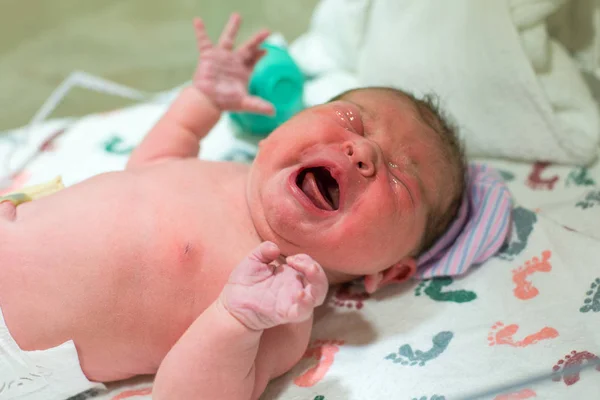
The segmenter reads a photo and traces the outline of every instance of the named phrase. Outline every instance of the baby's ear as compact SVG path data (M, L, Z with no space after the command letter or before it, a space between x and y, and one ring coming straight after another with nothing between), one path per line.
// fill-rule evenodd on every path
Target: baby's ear
M373 293L378 289L390 283L399 283L405 281L414 275L416 271L416 260L409 257L395 264L383 271L377 273L364 276L364 286L367 293Z

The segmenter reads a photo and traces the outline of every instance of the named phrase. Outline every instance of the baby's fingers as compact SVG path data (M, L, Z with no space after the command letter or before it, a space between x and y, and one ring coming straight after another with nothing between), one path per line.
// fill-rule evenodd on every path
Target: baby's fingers
M266 54L266 50L259 49L253 53L253 55L243 61L248 68L253 69L259 60Z
M195 32L198 51L201 53L213 47L212 43L207 35L203 21L199 18L194 18L193 23Z
M275 110L273 105L269 102L259 97L255 96L247 96L242 99L240 106L241 110L248 112L262 114L271 115L275 115Z
M259 262L263 264L269 264L277 259L280 255L280 250L276 244L270 241L266 241L261 243L258 247L256 247L248 257L248 258Z
M235 38L239 29L241 22L241 18L239 14L233 13L230 18L219 39L218 46L228 50L232 50Z
M314 301L314 306L319 306L324 302L328 288L328 280L322 267L310 257L302 254L291 256L286 258L286 263L304 276L306 282L304 298L300 299L302 301Z
M255 53L260 52L259 45L270 35L269 31L263 29L257 33L248 40L238 47L236 51L244 62L249 65L254 59L259 60Z

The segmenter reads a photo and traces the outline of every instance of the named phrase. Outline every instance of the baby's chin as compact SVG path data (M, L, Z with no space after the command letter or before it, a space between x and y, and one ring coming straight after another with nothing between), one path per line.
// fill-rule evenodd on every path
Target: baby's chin
M371 262L374 257L369 257L366 253L353 248L341 248L338 244L343 243L344 231L339 224L333 221L323 224L318 219L304 216L293 198L274 190L270 196L265 191L265 185L253 173L259 172L251 170L247 184L246 197L250 217L255 230L261 241L271 241L277 244L284 256L288 256L296 254L307 254L315 259L325 270L332 283L338 283L350 281L363 276L364 270L374 270L376 266L369 265L366 269L363 267ZM267 186L272 182L267 181Z
M331 285L351 281L363 276L361 272L353 273L354 268L350 263L340 262L342 257L337 256L331 252L331 244L324 244L323 241L315 240L318 232L309 233L310 231L292 234L292 226L286 227L290 229L273 229L268 220L263 214L254 212L253 222L257 233L262 241L271 241L277 244L280 249L283 257L285 257L297 254L307 254L317 261L324 269ZM252 207L250 207L252 216ZM279 226L276 228L283 228Z

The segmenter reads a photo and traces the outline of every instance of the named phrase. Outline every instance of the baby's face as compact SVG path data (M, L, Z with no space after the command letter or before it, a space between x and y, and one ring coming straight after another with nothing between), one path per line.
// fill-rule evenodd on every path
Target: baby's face
M343 99L308 109L298 114L263 140L251 170L247 193L250 212L261 239L278 242L284 254L307 253L327 269L358 276L378 272L407 257L413 257L424 231L428 212L439 200L439 153L432 128L423 122L412 102L381 91L361 90L347 95Z

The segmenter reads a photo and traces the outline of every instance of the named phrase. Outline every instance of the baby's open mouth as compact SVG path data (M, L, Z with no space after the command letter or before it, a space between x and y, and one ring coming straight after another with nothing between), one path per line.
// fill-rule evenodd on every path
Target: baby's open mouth
M296 184L313 203L318 208L325 210L331 211L339 209L339 185L326 168L322 167L306 168L300 172L296 180Z

